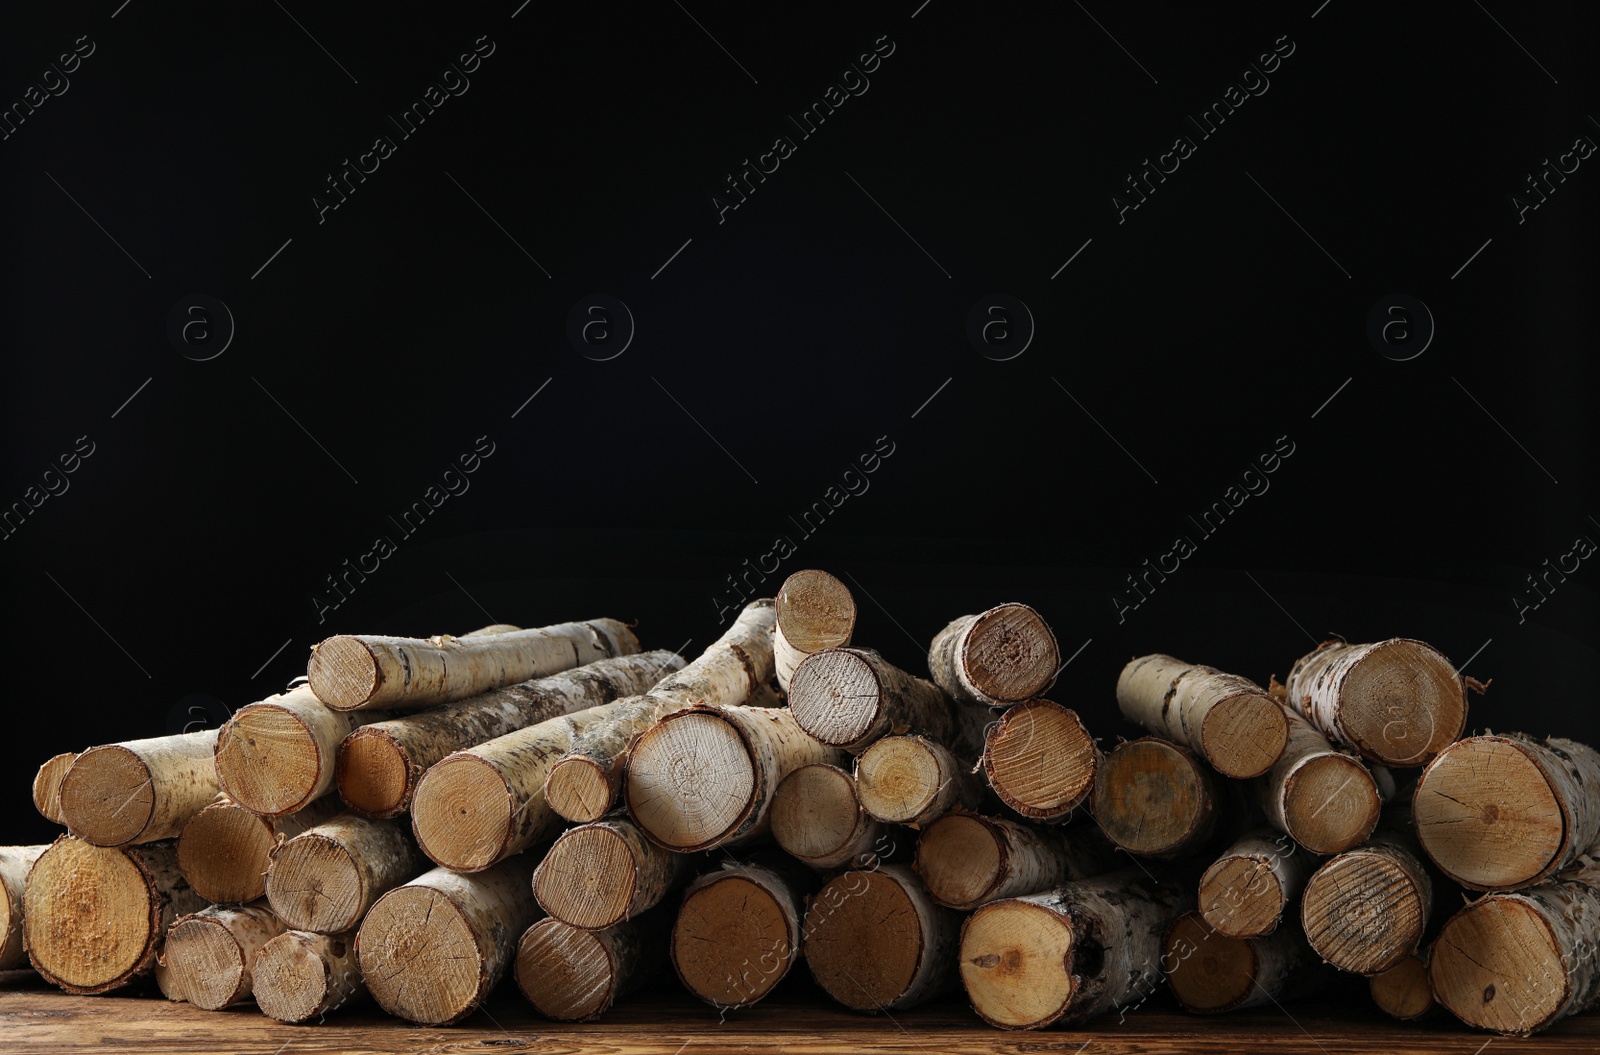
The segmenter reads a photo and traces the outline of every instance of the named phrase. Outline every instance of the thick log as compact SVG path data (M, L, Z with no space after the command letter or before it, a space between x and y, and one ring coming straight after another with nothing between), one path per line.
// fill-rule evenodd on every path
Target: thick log
M960 811L941 816L918 836L915 866L934 902L965 912L989 901L1045 890L1110 871L1125 863L1097 829L1062 830L1032 827L1015 821Z
M872 742L893 731L913 730L949 744L957 731L957 718L952 700L933 683L900 670L871 649L837 647L814 652L798 665L789 686L789 707L806 733L825 745L860 755Z
M335 935L318 934L299 930L289 930L268 941L257 954L253 974L254 997L263 1013L285 1023L320 1022L327 1014L366 996L367 990L357 967L353 932Z
M1257 938L1275 931L1285 912L1297 901L1317 861L1286 834L1259 828L1241 837L1208 867L1199 881L1198 907L1207 924L1222 935L1235 938Z
M927 737L912 734L883 737L856 759L854 774L858 796L865 812L882 822L924 827L956 807L975 809L982 804L982 780L947 747Z
M346 812L314 826L281 844L272 855L265 879L265 893L272 908L291 929L336 935L354 929L379 897L427 869L427 863L400 821L370 819Z
M649 693L627 700L605 722L596 724L577 737L566 756L551 770L545 796L552 810L569 821L583 823L600 819L612 810L620 797L625 757L636 740L669 712L696 705L729 705L776 706L777 698L767 687L773 676L772 631L776 618L772 599L758 599L749 603L722 636L693 661L655 686Z
M767 996L800 957L805 894L811 882L799 867L773 858L759 864L729 864L697 877L686 890L670 936L670 958L681 981L691 993L717 1008L750 1006Z
M477 633L459 638L446 635L426 639L344 635L328 638L314 648L307 672L311 689L322 702L340 711L371 709L408 710L450 702L600 660L639 652L638 640L626 625L613 619L599 619L496 634Z
M1317 964L1301 934L1290 926L1261 937L1245 938L1231 937L1214 930L1198 912L1188 912L1173 922L1166 931L1163 946L1163 963L1168 983L1180 1005L1191 1013L1214 1014L1270 1004L1277 1007L1304 989Z
M1328 641L1296 662L1286 681L1287 703L1333 741L1352 748L1369 761L1392 767L1422 766L1461 735L1467 719L1465 683L1446 657L1422 641L1397 638L1369 644L1351 645L1341 641Z
M540 1014L559 1021L592 1021L608 1011L618 998L632 991L664 967L667 959L666 916L658 912L642 918L630 919L601 930L579 928L553 918L540 919L524 933L518 946L514 973L519 989Z
M1561 1018L1595 1007L1600 1001L1600 863L1587 860L1518 892L1489 894L1461 909L1445 923L1432 947L1428 968L1433 995L1449 1010L1469 1026L1522 1037L1543 1030Z
M601 660L568 671L483 693L455 703L358 727L344 739L338 751L337 780L340 796L354 809L374 817L393 817L409 808L417 781L426 770L451 754L550 719L645 692L664 675L679 670L685 661L673 651L651 651Z
M503 977L513 957L518 939L540 913L529 893L534 861L521 854L480 873L464 875L439 867L383 895L366 916L356 938L356 953L361 972L374 999L386 1012L422 1025L447 1025L468 1016Z
M168 934L162 956L178 990L192 1005L207 1010L218 1010L253 999L253 966L262 947L285 931L284 923L263 903L243 906L212 906L176 920Z
M795 669L809 655L827 648L849 645L857 614L853 598L848 588L836 578L823 571L807 569L793 573L782 584L775 599L776 621L773 628L773 647L776 678L780 687L787 692Z
M78 756L76 752L67 752L53 756L41 765L35 776L32 789L34 804L39 813L53 823L65 826L65 821L60 809L60 785L68 769Z
M1510 890L1536 882L1575 863L1582 853L1600 840L1600 751L1570 740L1552 739L1541 742L1522 734L1472 736L1447 747L1424 771L1412 800L1417 835L1424 851L1447 876L1474 890Z
M298 813L279 817L261 816L223 797L196 814L185 826L177 844L178 864L190 886L206 900L219 904L244 904L264 897L266 890L266 875L275 849L282 840L294 837L339 813L338 799L330 796L317 800Z
M961 919L960 914L933 903L913 869L901 863L870 870L847 871L827 882L809 904L804 921L804 954L811 975L833 999L853 1010L885 1012L918 1006L954 987L957 978L955 963Z
M1383 1012L1398 1020L1413 1021L1427 1017L1438 1009L1429 983L1427 963L1422 954L1413 954L1403 959L1396 965L1369 978L1369 989L1374 1002Z
M534 873L533 893L545 913L569 926L590 930L611 928L642 913L660 903L687 875L691 860L684 855L672 853L650 842L633 822L620 816L568 829L555 842Z
M1365 845L1327 860L1309 879L1301 897L1301 922L1306 937L1319 957L1341 970L1368 976L1390 969L1419 949L1434 906L1433 881L1424 865L1422 854L1412 834L1398 827L1380 828Z
M930 648L929 668L935 683L958 702L988 706L1003 706L1041 696L1052 685L1061 659L1055 636L1038 612L1025 604L1007 603L978 614L964 616L954 620L936 635Z
M1258 800L1269 822L1311 852L1324 855L1341 853L1363 843L1376 827L1384 804L1392 795L1393 783L1384 769L1371 770L1356 756L1337 749L1310 723L1296 714L1290 716L1290 737L1288 745L1265 779L1257 784Z
M219 787L233 802L260 815L293 814L327 794L334 786L338 748L342 740L357 726L385 717L381 712L337 712L321 703L306 684L241 708L217 731L214 762Z
M988 729L982 759L983 769L990 786L1006 805L1027 819L1046 822L1064 821L1091 795L1103 756L1076 712L1049 700L1032 700L1010 707Z
M688 852L741 843L768 832L769 807L777 786L794 770L811 763L841 764L847 756L808 737L787 708L730 707L693 707L666 715L641 737L630 753L624 793L629 813L649 838L670 850Z
M1117 684L1117 701L1124 716L1152 733L1196 750L1222 775L1238 779L1260 776L1271 768L1288 744L1289 728L1282 705L1266 691L1248 679L1206 666L1188 664L1167 655L1153 654L1134 659L1124 667Z
M1151 856L1179 856L1197 849L1216 831L1218 792L1212 773L1186 748L1150 736L1122 743L1105 757L1091 798L1094 817L1111 841L1129 852Z
M24 940L31 964L45 979L73 994L107 993L150 973L168 928L177 917L203 908L206 902L186 884L177 865L175 844L169 841L122 848L99 847L81 838L62 836L37 858L28 874L24 896Z
M0 971L10 970L25 966L27 961L23 944L24 897L27 875L37 858L47 849L46 845L0 847Z
M60 809L70 832L98 846L121 846L173 838L193 816L216 799L218 792L213 754L218 731L214 729L95 747L81 753L68 769L61 783Z
M814 868L825 870L868 859L884 834L884 826L864 810L858 797L854 778L843 769L824 763L815 763L795 769L778 785L771 807L771 832L778 845L797 859Z
M1124 869L1021 897L988 902L970 916L962 928L958 963L963 983L976 1012L990 1024L1005 1029L1036 1029L1060 1022L1078 1022L1113 1009L1129 1010L1141 1003L1162 983L1162 940L1169 922L1192 906L1192 898L1178 887L1154 880L1144 870Z

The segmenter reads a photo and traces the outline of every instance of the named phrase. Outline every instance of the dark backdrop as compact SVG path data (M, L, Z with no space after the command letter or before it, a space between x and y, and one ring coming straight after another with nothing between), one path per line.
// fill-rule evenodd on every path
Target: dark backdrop
M920 671L927 641L949 618L1011 599L1032 602L1055 624L1067 663L1054 694L1115 737L1114 676L1130 655L1160 649L1266 680L1325 636L1426 638L1492 687L1470 724L1596 739L1597 570L1579 538L1600 539L1593 464L1595 222L1600 183L1595 95L1595 9L1581 4L1284 5L918 5L523 4L436 7L188 4L108 1L6 14L0 91L14 123L0 150L4 226L4 508L23 502L0 541L8 702L3 841L41 841L51 830L24 805L37 764L60 750L177 730L281 689L330 632L433 633L611 615L636 621L646 646L698 650L718 634L732 604L807 565L833 570L857 591L860 642ZM392 121L433 86L438 106L409 136ZM835 85L836 109L808 135L792 121ZM1238 508L1204 534L1194 520L1233 488ZM1207 136L1199 117L1234 85L1235 110ZM593 302L607 312L575 343L567 319ZM342 196L327 187L347 162L373 169ZM431 512L408 537L395 522L417 501Z

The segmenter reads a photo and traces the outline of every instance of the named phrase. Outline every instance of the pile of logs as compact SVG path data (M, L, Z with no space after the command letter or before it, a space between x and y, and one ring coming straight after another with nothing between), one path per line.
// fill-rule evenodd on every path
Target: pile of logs
M1050 692L1062 660L1053 631L1034 608L1013 602L953 620L930 641L925 678L856 641L851 591L827 573L801 571L772 599L755 600L696 658L642 649L630 626L609 618L526 629L497 625L458 637L335 636L315 646L304 679L211 729L57 754L38 769L35 806L67 831L49 846L0 847L0 971L25 965L72 994L108 993L150 979L166 998L210 1011L250 1002L282 1022L315 1022L362 998L414 1024L444 1025L465 1019L508 977L540 1013L558 1020L592 1020L645 984L679 984L718 1010L758 1003L801 963L831 998L862 1013L896 1012L960 990L990 1025L1026 1030L1132 1010L1165 985L1184 1009L1207 1014L1295 999L1341 972L1367 978L1375 1005L1402 1020L1445 1009L1473 1027L1524 1036L1600 1001L1600 752L1568 740L1465 733L1469 680L1422 641L1328 642L1294 662L1281 686L1152 653L1129 661L1114 688L1119 710L1143 735L1102 745Z

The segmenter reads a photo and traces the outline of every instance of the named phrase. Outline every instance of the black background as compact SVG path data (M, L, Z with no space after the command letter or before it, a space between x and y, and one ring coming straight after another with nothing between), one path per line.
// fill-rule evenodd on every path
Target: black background
M3 841L40 842L52 829L26 808L32 772L49 754L181 728L200 693L235 708L281 689L318 639L336 632L434 633L609 615L636 621L646 646L699 650L720 632L728 582L787 534L799 547L760 589L805 566L828 568L856 589L860 642L919 672L927 640L952 617L1012 599L1034 603L1055 625L1068 664L1053 695L1115 737L1114 676L1130 655L1160 650L1266 680L1324 637L1420 636L1493 685L1470 725L1600 740L1594 681L1600 620L1590 560L1519 621L1525 577L1600 532L1593 466L1595 225L1600 158L1588 160L1520 224L1511 193L1595 125L1595 8L1576 4L1293 5L956 5L647 5L341 6L216 5L109 2L8 13L0 53L6 106L82 35L95 45L70 82L2 143L5 507L83 435L95 453L0 546L9 717ZM565 335L569 308L594 292L625 301L638 329L626 353L603 363L579 355ZM1395 362L1366 340L1368 309L1395 292L1426 302L1438 332L1421 357ZM968 309L997 292L1027 303L1038 333L1018 358L986 359L966 339ZM193 362L166 340L168 309L191 293L221 299L237 324L225 354ZM388 123L481 36L495 45L469 84L404 141ZM884 36L869 87L802 142L788 122ZM1294 52L1209 140L1188 124L1282 37ZM1283 435L1295 451L1211 538L1189 524ZM390 523L484 435L495 451L410 539ZM792 522L883 436L895 452L808 538ZM1109 197L1183 133L1199 148L1123 222ZM311 195L384 133L398 149L321 223ZM1199 549L1121 621L1112 597L1181 533ZM719 224L727 176L787 133L798 149ZM400 548L319 622L315 596L382 533Z

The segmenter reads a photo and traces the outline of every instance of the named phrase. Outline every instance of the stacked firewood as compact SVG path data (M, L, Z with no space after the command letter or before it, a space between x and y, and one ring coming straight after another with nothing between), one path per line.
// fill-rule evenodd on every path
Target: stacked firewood
M1071 708L1047 698L1062 662L1054 633L1035 609L1013 602L953 620L931 641L926 678L853 641L856 611L849 589L822 571L799 571L694 659L641 648L630 627L610 618L527 629L496 625L458 637L334 636L314 648L305 680L236 712L222 728L101 746L47 760L35 780L35 806L68 831L49 846L0 848L0 970L25 964L70 993L107 993L151 977L167 998L214 1010L250 1001L283 1022L317 1021L360 998L417 1024L461 1021L508 975L539 1012L559 1020L591 1020L669 969L689 992L721 1010L758 1003L801 961L831 998L861 1012L895 1012L962 989L979 1016L999 1028L1037 1028L1135 1008L1162 986L1197 1014L1289 1001L1324 986L1334 971L1367 977L1377 1006L1407 1020L1444 1008L1472 1026L1524 1036L1600 1001L1600 753L1572 741L1497 734L1465 738L1469 680L1420 640L1324 643L1267 684L1156 653L1131 660L1114 686L1121 713L1148 734L1102 747Z

